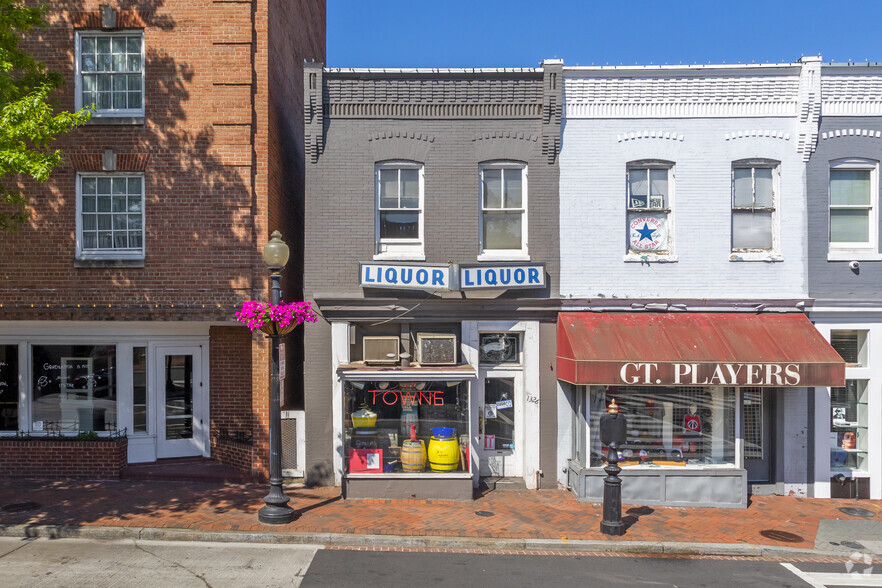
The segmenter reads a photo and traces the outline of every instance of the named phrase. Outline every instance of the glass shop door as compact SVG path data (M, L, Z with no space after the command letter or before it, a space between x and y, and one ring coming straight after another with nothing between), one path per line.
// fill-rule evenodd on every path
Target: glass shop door
M157 351L156 376L156 394L158 410L157 443L157 458L199 456L203 454L204 428L208 426L207 415L202 414L204 388L202 374L202 351L200 347L158 347Z
M521 372L507 372L496 370L482 372L482 388L478 395L478 436L479 476L484 477L522 477L522 473L520 449L523 413L523 377Z

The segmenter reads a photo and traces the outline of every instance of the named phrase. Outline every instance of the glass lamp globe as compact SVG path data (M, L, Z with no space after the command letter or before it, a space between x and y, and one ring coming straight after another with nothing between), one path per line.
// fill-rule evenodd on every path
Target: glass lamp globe
M289 248L285 242L281 240L281 233L278 231L274 231L269 242L264 246L263 253L263 259L267 266L271 268L280 268L285 266L289 257Z

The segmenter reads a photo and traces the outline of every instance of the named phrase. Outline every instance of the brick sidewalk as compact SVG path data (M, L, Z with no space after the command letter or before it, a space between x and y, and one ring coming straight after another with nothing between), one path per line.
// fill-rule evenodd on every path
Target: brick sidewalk
M854 519L837 510L844 506L857 506L880 514L882 505L874 501L829 500L771 496L753 497L748 510L699 508L623 507L629 527L624 538L611 538L598 532L602 512L600 505L580 503L567 491L494 490L471 502L427 501L344 501L336 488L290 488L291 505L302 513L292 524L277 526L261 525L256 518L267 488L261 485L127 480L119 482L0 480L0 524L12 524L176 528L198 530L373 534L411 536L609 540L719 543L782 546L812 549L820 519ZM768 529L799 535L802 542L780 542L759 534ZM15 505L26 502L38 503L32 510L16 511Z

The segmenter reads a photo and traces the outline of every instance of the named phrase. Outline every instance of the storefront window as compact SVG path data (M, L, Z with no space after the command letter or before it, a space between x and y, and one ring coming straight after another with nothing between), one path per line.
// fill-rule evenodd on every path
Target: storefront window
M146 353L146 347L133 347L133 433L148 433L147 420L147 381L146 374L147 370Z
M591 390L591 447L590 466L603 467L606 453L599 440L599 420L614 397L627 421L627 440L620 452L621 466L665 466L678 467L720 465L735 465L735 394L733 388L705 387L612 387L606 388L596 387Z
M0 430L9 431L16 431L19 427L18 421L19 391L18 349L18 345L0 345Z
M33 399L33 431L100 431L116 429L116 346L62 345L34 345L32 349Z
M347 473L411 473L430 472L445 473L469 471L468 461L469 420L468 383L459 381L415 381L411 382L346 382L344 390L345 418L344 460Z
M847 380L845 387L831 387L831 471L835 473L867 470L868 426L867 395L868 386L866 380Z

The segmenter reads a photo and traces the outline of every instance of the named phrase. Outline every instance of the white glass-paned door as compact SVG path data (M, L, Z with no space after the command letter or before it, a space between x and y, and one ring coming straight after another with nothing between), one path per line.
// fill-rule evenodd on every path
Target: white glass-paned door
M161 347L157 349L156 379L158 408L157 453L158 458L193 456L203 455L204 429L207 425L207 415L202 414L204 388L203 384L201 348L197 347Z

